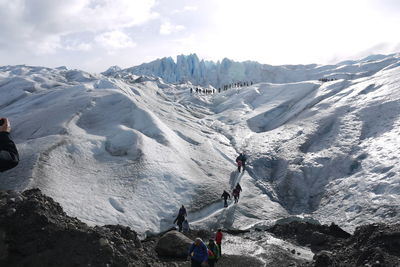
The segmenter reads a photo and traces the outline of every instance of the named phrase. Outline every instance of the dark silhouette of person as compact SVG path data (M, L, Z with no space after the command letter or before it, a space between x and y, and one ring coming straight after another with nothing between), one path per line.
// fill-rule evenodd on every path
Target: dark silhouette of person
M242 188L239 183L237 183L235 189L236 191L237 189L237 203L239 199L240 198L240 194L242 190Z
M10 137L11 127L9 120L6 118L0 118L0 172L3 172L17 166L19 162L19 154L15 144Z
M239 198L239 194L240 194L238 189L236 188L234 188L232 194L234 198L234 202L235 204L238 203Z
M187 217L187 213L185 208L182 204L182 206L179 210L178 214L175 220L174 221L178 226L178 231L181 232L182 230L183 223L185 220L186 215Z
M224 191L221 196L222 199L223 197L224 201L224 207L228 207L227 199L229 199L227 198L231 199L231 197L229 193L224 190Z
M235 188L239 190L240 193L242 190L242 188L239 183L237 183Z

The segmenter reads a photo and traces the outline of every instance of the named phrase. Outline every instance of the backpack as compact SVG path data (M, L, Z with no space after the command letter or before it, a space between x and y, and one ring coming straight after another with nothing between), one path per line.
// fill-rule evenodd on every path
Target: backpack
M238 189L234 189L232 193L234 197L235 196L239 196L239 190Z

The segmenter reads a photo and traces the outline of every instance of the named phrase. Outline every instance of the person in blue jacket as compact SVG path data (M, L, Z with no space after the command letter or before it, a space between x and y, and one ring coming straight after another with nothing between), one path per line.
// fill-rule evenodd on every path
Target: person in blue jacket
M188 258L190 258L191 262L191 267L196 267L207 266L208 256L208 248L200 238L196 238L194 242L190 247L188 253Z

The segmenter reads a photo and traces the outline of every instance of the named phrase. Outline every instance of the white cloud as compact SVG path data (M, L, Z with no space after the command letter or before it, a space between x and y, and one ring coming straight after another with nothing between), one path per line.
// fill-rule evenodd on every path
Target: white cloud
M184 9L186 11L195 11L199 8L196 6L185 6Z
M186 28L182 25L176 25L172 24L168 21L163 23L162 23L160 27L160 31L159 31L161 35L170 35L170 34L178 32L183 30Z
M172 12L173 14L177 14L185 12L195 11L198 10L198 6L193 6L190 5L186 6L182 9L177 9Z
M158 14L152 11L156 0L42 0L0 0L0 45L16 50L17 49L29 50L33 53L51 53L60 48L64 48L68 50L83 50L88 49L90 45L87 41L83 42L76 39L78 34L93 35L98 32L111 31L119 31L129 27L138 26L158 17ZM128 43L130 47L133 42L128 42L126 38L123 43L120 38L118 43L108 42L112 45L117 46L122 43L124 48ZM78 44L70 46L71 42Z
M71 43L73 44L68 44L63 46L62 48L66 50L73 51L88 51L93 48L92 44L88 43Z
M114 30L116 31L105 32L95 37L96 42L110 51L115 50L126 48L135 47L136 43L126 34L120 31Z

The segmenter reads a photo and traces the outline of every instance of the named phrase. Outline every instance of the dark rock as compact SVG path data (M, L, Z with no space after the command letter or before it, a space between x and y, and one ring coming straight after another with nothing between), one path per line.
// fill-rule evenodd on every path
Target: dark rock
M312 266L322 266L326 267L333 266L385 266L389 267L400 266L400 224L386 225L388 224L374 224L357 227L353 235L349 234L333 223L329 226L296 221L276 224L266 230L273 233L277 236L304 246L309 246L315 254Z
M329 227L329 235L330 235L337 238L350 238L351 236L352 235L342 229L337 225L335 223L331 223L331 225Z
M316 254L315 253L313 260L314 258L315 263L314 266L317 267L323 267L332 266L332 265L334 262L332 253L328 251L321 251Z
M8 257L8 247L6 243L6 234L4 230L2 229L0 229L0 260L2 260Z
M237 235L250 232L250 230L246 230L232 229L225 229L222 231L232 235Z
M58 266L62 267L73 266L135 266L139 267L146 266L147 260L152 260L155 266L163 263L151 252L145 254L136 233L127 227L118 225L90 227L76 218L67 216L59 204L43 194L36 188L22 193L10 191L0 193L0 266L31 266L36 267Z
M311 235L310 239L310 243L313 247L314 246L323 244L328 241L328 239L327 235L323 234L319 232L313 232Z
M170 231L162 236L159 240L155 248L155 249L159 256L165 257L176 258L186 258L188 255L188 250L193 241L181 233L177 231Z
M290 221L286 223L281 222L267 229L267 231L274 233L277 236L285 239L290 240L300 245L305 246L310 246L313 251L316 252L323 250L331 250L336 244L338 240L340 242L352 236L346 232L336 225L332 224L331 226L323 225L318 224L309 222L301 221Z

